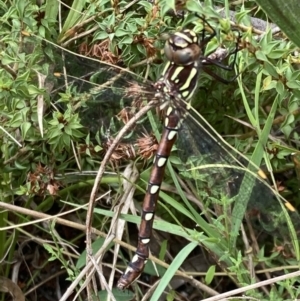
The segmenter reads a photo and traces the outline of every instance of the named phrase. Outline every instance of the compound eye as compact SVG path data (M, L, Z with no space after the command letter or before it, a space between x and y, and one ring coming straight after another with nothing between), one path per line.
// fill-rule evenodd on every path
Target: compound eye
M167 41L164 48L165 54L168 60L178 65L187 65L192 64L195 60L199 59L199 58L201 51L199 46L195 44L191 44L183 48L172 46L169 41Z

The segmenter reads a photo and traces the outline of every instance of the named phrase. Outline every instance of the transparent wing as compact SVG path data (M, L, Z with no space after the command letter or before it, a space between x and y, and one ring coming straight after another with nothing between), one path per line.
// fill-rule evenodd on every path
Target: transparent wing
M290 233L290 225L299 232L300 221L299 215L292 205L279 194L269 183L266 176L262 170L251 162L242 154L227 143L209 124L198 112L191 108L186 116L181 129L180 136L177 143L177 149L180 158L184 158L184 168L181 174L185 177L193 180L197 189L198 196L208 204L221 204L220 200L225 197L227 205L233 208L231 212L225 212L229 208L225 206L222 214L227 215L231 223L231 235L236 236L245 213L250 217L254 219L268 231L285 237Z
M25 37L24 48L24 52L31 52L42 53L43 60L39 63L41 71L47 75L45 87L47 89L46 98L50 95L50 100L54 109L63 113L69 108L73 113L79 115L81 123L90 135L90 139L95 142L95 136L101 147L107 148L123 126L149 101L154 99L155 94L150 82L143 82L143 78L123 68L115 66L90 58L84 57L55 45L31 36ZM119 162L123 159L132 159L138 155L135 152L135 144L140 138L144 144L145 136L149 138L145 143L156 144L155 138L148 135L149 123L146 117L140 119L128 132L122 139L120 148L116 150L116 155L115 159ZM150 151L146 158L152 155L154 151ZM52 110L49 106L46 112Z

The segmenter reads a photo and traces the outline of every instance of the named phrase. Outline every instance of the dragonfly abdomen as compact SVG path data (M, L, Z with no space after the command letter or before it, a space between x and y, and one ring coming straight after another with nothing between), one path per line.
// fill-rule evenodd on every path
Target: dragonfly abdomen
M118 288L124 289L139 277L143 270L149 256L149 244L152 233L152 229L155 213L155 211L159 195L160 187L163 180L166 165L172 149L177 137L178 127L180 117L176 109L169 107L167 111L164 128L159 146L155 156L152 170L148 184L147 191L143 203L141 222L139 232L138 244L136 252L126 271L121 277L118 282Z

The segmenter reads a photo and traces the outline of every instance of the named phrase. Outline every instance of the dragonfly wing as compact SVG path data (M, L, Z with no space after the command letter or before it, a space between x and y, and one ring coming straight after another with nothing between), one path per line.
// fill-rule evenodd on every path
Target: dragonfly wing
M200 114L191 108L186 116L181 128L177 145L179 156L185 160L185 171L181 174L196 181L199 196L207 200L220 200L225 196L228 200L228 204L232 204L235 209L232 214L238 213L234 217L238 219L240 224L245 213L255 210L257 213L255 216L267 231L272 232L274 231L286 235L289 231L288 222L286 218L287 211L295 228L299 227L299 216L290 203L281 196L270 185L265 175L262 170L251 162L242 154L228 144L206 121ZM234 229L236 236L239 229ZM288 209L286 212L284 208Z

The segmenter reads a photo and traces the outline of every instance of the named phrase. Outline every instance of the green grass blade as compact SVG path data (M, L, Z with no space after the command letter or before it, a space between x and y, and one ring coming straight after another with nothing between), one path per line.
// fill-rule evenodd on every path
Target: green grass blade
M251 157L250 161L256 166L260 166L262 159L264 156L264 148L266 145L268 138L275 116L278 104L278 95L273 103L272 107L267 119L264 127L261 132L259 126L258 114L259 98L261 83L261 77L262 73L261 71L257 77L255 93L255 116L253 116L244 93L241 84L240 87L242 92L243 100L247 113L249 112L248 117L252 124L257 130L259 136L259 140ZM251 195L251 192L255 184L255 178L251 176L246 174L241 185L240 190L241 193L238 196L238 201L235 202L235 204L232 215L233 219L232 220L231 245L235 246L238 233L245 213L247 208L247 205ZM252 170L251 166L247 166ZM247 191L247 193L243 192Z
M191 252L198 246L198 242L190 242L189 244L184 247L176 257L175 257L170 266L162 278L158 286L154 292L150 300L151 301L155 301L159 300L165 289L170 282L172 278Z

